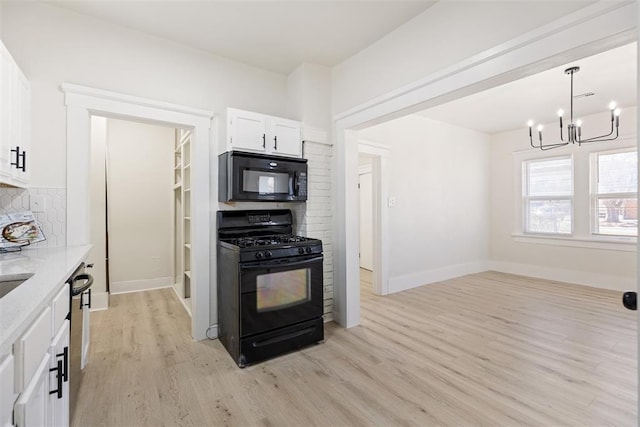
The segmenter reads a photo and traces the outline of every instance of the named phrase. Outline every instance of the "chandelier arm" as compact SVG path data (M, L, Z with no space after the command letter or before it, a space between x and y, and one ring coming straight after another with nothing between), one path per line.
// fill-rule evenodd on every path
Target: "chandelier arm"
M616 135L614 137L602 139L597 139L593 138L588 140L586 140L579 142L579 146L580 145L584 143L601 142L603 142L612 141L617 139L619 135L618 134L616 131Z
M599 140L606 141L616 139L618 136L618 129L617 127L615 128L616 132L616 136L613 138L609 138L614 133L614 129L613 122L611 126L611 131L607 134L602 135L585 139L582 139L578 141L579 143L596 142L601 141ZM608 138L610 139L602 139L604 138Z
M541 143L539 144L540 145L534 146L532 144L533 148L538 148L544 151L545 150L547 150L560 147L563 146L565 146L569 144L568 142L561 142L563 143L546 144L546 145Z

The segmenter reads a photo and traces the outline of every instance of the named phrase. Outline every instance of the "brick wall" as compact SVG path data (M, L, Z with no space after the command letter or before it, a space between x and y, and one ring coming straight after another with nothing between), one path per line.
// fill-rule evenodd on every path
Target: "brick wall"
M324 315L325 321L333 320L333 247L332 224L332 146L327 143L304 141L304 157L308 159L308 199L305 205L294 210L298 218L298 232L308 237L321 239L323 243L324 265Z

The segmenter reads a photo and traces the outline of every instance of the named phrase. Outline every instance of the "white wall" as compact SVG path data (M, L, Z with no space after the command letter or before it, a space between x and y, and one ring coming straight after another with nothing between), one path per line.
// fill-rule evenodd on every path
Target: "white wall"
M222 111L225 107L230 106L286 117L294 116L287 103L287 81L286 76L251 67L175 43L39 2L3 2L2 15L2 29L3 41L31 83L32 97L32 185L37 186L65 187L66 116L62 92L58 88L63 81L214 111Z
M556 1L550 2L528 1L464 2L440 1L404 25L332 69L332 102L334 115L347 110L374 98L392 91L503 42L507 41L552 20L584 7L591 2L577 1Z
M386 144L391 147L390 162L390 182L389 195L396 198L397 206L388 208L389 226L389 291L393 292L486 269L489 252L489 233L487 225L489 221L489 137L482 133L454 126L415 115L405 117L359 131L359 139Z
M288 75L288 89L293 109L299 113L298 119L302 121L305 126L309 126L329 132L332 128L331 105L331 69L327 67L315 64L303 63Z
M109 119L107 123L108 210L109 232L109 270L112 293L125 292L173 285L172 267L174 258L173 235L173 161L175 129L119 120Z
M636 252L551 245L542 241L537 244L528 242L519 242L511 235L517 228L514 222L515 190L514 151L537 152L530 147L527 130L525 126L521 129L491 135L491 247L490 251L493 269L531 276L618 290L636 289L635 281L637 269ZM637 107L625 107L622 112L620 131L621 135L633 135L633 139L609 142L599 146L605 149L614 149L622 144L635 144L635 138L637 122ZM609 120L609 112L583 117L585 136L591 136L608 132ZM565 151L556 150L545 152L551 154L572 153L579 156L594 145L590 144L580 148L574 146ZM544 137L549 139L556 137L558 124L554 122L545 125ZM587 191L588 183L575 183L580 185Z

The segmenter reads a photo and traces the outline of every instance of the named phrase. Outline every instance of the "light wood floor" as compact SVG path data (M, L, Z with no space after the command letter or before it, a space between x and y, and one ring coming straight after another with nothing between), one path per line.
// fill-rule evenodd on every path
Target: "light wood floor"
M110 310L92 313L91 350L73 426L233 426L260 425L271 426L452 425L515 426L523 425L628 426L636 424L637 372L636 315L620 306L620 293L490 272L468 276L383 297L370 293L370 276L363 270L361 326L345 330L329 322L324 343L244 369L238 369L218 341L193 342L188 335L190 321L171 289L113 296Z

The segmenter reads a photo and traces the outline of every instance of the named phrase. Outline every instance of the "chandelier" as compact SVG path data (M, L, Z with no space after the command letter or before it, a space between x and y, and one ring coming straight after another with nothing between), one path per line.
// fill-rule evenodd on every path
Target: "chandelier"
M563 127L563 117L564 113L562 109L558 111L560 130L560 142L548 144L544 144L542 134L543 127L540 123L537 127L538 142L534 144L533 133L534 122L531 119L528 123L530 142L531 147L546 150L557 148L571 144L577 143L579 146L584 143L610 141L618 138L619 119L620 109L616 108L615 102L609 103L611 128L608 134L587 138L583 138L581 129L582 123L580 119L574 122L573 105L573 77L580 69L577 65L564 70L565 74L569 74L571 78L570 122L566 127L566 136Z

